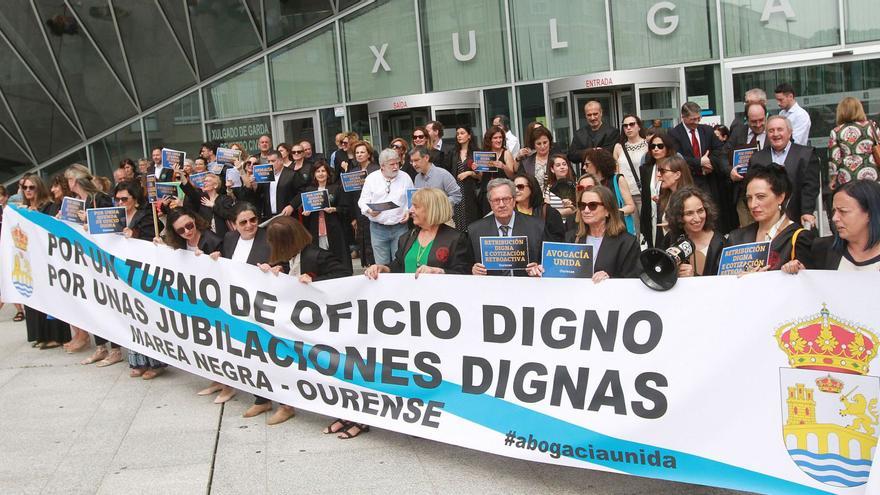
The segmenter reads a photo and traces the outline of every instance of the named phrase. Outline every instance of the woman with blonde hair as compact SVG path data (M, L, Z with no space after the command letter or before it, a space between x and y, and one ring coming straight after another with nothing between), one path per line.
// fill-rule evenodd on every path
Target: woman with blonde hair
M830 189L835 190L840 186L853 180L864 179L878 181L878 170L877 155L880 150L880 130L875 122L867 119L862 103L856 98L848 96L842 99L837 106L836 115L836 127L830 132L829 151L829 171Z

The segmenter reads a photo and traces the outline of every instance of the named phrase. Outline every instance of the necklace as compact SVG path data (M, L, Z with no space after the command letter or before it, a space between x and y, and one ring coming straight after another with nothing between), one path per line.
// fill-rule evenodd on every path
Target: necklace
M416 266L419 267L423 264L421 260L422 256L428 254L427 249L428 245L430 245L433 240L426 245L427 246L422 246L421 243L418 243L416 262Z

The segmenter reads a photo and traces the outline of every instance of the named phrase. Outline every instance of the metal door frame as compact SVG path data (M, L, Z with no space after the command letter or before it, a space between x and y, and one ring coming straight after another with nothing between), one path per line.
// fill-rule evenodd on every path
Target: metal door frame
M311 118L313 122L315 133L313 145L313 152L317 153L317 150L323 150L323 137L321 131L323 124L320 120L319 110L313 110L302 112L294 112L275 115L272 121L272 136L280 136L285 140L283 123L288 120Z

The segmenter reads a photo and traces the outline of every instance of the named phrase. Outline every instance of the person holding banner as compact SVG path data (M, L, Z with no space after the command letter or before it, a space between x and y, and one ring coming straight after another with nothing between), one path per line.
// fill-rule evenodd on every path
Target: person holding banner
M76 163L69 166L64 172L64 176L67 180L69 189L75 198L82 200L85 204L84 209L112 207L113 202L110 196L98 190L94 183L93 178L88 168L80 164ZM123 359L118 345L111 343L112 351L108 352L104 345L108 341L96 335L95 342L98 348L90 357L80 363L83 364L90 364L98 362L101 367L115 364ZM73 334L71 340L65 346L65 350L70 353L82 351L89 345L89 335L86 331L75 326L71 325ZM85 211L80 211L78 215L83 223L86 218Z
M313 245L312 237L301 223L289 217L282 216L272 220L266 228L266 235L270 249L269 262L258 265L263 272L284 273L293 277L301 283L306 283L348 276L352 274L328 251ZM281 404L279 408L267 421L270 426L287 421L296 414L292 406ZM270 400L257 396L254 404L244 413L244 417L253 417L273 409ZM351 423L346 427L354 431L346 438L351 438L369 430L368 426Z
M568 231L565 242L592 245L594 262L592 279L595 284L610 278L636 278L641 270L638 258L640 253L639 244L635 236L627 232L625 224L618 213L617 200L609 188L598 185L581 192L577 206L580 212L577 231ZM543 272L543 265L529 269L529 276L540 276Z
M761 269L777 270L790 261L796 259L807 267L812 267L812 258L810 252L814 237L812 231L803 229L799 224L788 217L786 210L786 204L792 192L792 184L786 171L781 165L773 164L768 166L758 165L751 165L745 179L746 200L754 223L730 232L724 247L766 241L770 242L770 251L767 266Z
M313 183L305 192L320 190L326 190L329 198L329 206L318 212L303 212L303 221L311 234L316 246L328 250L336 256L339 261L351 271L352 263L344 233L342 218L345 218L350 207L346 202L341 186L335 181L332 170L326 161L320 159L315 164L313 170Z
M557 210L545 202L540 190L536 176L519 175L514 179L516 208L517 212L540 219L544 225L544 241L551 242L562 242L565 236L565 227L561 216Z
M861 179L838 185L833 198L832 216L833 236L816 239L811 248L812 268L826 270L880 272L880 183L870 179ZM794 274L809 267L798 259L793 259L782 266L782 271Z
M399 172L400 162L397 152L391 149L384 149L379 156L380 170L369 174L364 183L360 198L357 203L359 209L369 220L370 242L376 263L386 265L393 261L398 240L407 230L407 224L409 217L406 207L406 190L413 188L413 182L407 174Z
M466 234L468 226L481 217L479 204L477 196L482 173L474 171L473 152L479 150L473 141L473 134L471 128L466 126L457 126L456 131L456 149L446 155L447 162L446 167L455 176L462 195L462 200L454 208L454 222L457 229Z
M165 238L153 240L167 245L175 249L185 249L199 255L205 253L209 254L219 250L222 245L222 239L208 228L208 224L204 219L187 208L172 208L167 215L166 221L169 228L165 228Z
M444 191L436 188L421 188L413 194L410 216L415 227L407 235L399 237L397 253L390 265L375 264L367 268L364 273L369 278L375 280L380 273L414 273L416 277L423 273L442 274L446 273L467 274L472 263L468 247L467 236L446 224L452 217L452 207Z
M686 186L676 191L671 197L667 211L668 232L659 248L665 249L678 243L678 239L683 235L695 246L688 263L680 263L678 270L678 277L717 275L725 236L714 230L718 220L718 209L709 195L703 189L692 186Z

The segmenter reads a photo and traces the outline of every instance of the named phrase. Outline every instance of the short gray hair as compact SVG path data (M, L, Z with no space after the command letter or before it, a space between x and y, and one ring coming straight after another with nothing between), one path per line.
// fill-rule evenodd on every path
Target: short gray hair
M512 196L515 196L515 186L514 182L506 178L497 178L489 181L486 187L488 197L492 190L496 188L505 186L509 188Z
M766 93L763 89L759 88L753 88L745 92L744 101L748 101L751 97L762 103L766 106L767 101L767 97Z
M682 105L681 110L681 116L700 115L701 113L701 107L696 103L692 101L687 101Z
M774 116L770 116L767 120L767 124L769 127L770 122L774 120L782 120L784 121L789 132L793 132L793 128L791 123L789 119L787 117L779 115L772 115Z
M415 146L408 153L410 157L415 156L413 155L418 154L421 156L428 156L429 154L427 147L423 146Z
M385 148L380 152L379 157L379 165L382 166L386 165L389 160L394 159L398 159L399 157L398 153L394 150L390 148Z

